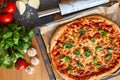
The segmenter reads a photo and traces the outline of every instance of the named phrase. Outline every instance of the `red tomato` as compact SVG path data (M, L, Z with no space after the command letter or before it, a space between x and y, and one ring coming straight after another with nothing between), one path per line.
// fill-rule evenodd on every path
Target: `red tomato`
M13 16L11 14L7 13L2 15L1 14L0 21L2 24L8 24L12 22L13 20Z
M25 60L24 60L20 58L20 59L17 60L15 64L15 68L18 70L25 69L26 68L26 64Z
M4 8L4 11L7 13L13 14L16 10L16 6L14 2L8 1L7 7Z
M0 1L0 5L1 5L3 1L1 0Z

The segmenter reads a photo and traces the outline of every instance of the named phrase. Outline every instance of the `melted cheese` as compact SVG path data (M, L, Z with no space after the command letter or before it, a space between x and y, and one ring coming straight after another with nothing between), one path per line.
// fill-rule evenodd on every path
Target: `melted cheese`
M100 65L105 67L103 68L108 68L110 64L111 66L112 64L112 59L115 59L117 55L113 53L115 53L115 48L116 50L116 52L120 52L120 48L118 39L116 39L114 38L118 35L120 35L120 33L116 32L112 32L115 34L112 34L111 31L112 29L107 31L101 28L104 26L109 23L106 23L105 21L97 19L81 19L75 22L77 23L77 24L73 23L75 24L68 25L68 27L66 31L65 30L65 34L63 33L59 39L60 40L64 43L64 44L59 44L61 47L62 48L58 48L61 54L58 57L62 55L70 56L71 60L70 62L62 61L58 59L61 63L62 64L64 64L65 68L69 71L66 71L70 74L77 75L79 74L79 70L85 70L85 72L84 73L88 71L92 73L93 72L99 72L99 68L96 67L96 64L100 64ZM74 46L72 47L67 49L62 47L63 46L66 42L72 42ZM100 28L105 31L106 31L106 37L103 36L98 32L99 28ZM100 37L96 38L95 37L95 42L93 42L89 39L94 38L94 34L97 34L95 33L100 34ZM106 62L106 60L105 58L107 54L111 54L112 56L111 60L110 60ZM84 52L85 52L85 49L89 49L90 51L90 56L86 56ZM78 56L75 55L74 52L77 48L81 54ZM69 65L72 65L73 69L73 70L72 74L68 69ZM97 45L102 47L102 50L96 50ZM106 50L109 47L114 51L109 53L107 50ZM81 35L79 31L82 29L84 29L84 34ZM79 68L79 66L77 64L78 61L83 67L84 68ZM94 63L93 58L95 57L97 58L96 63ZM110 42L110 37L112 37L114 43ZM96 25L95 25L91 23L96 23ZM78 25L78 23L82 23L80 24ZM88 25L90 26L85 26ZM95 26L97 25L98 27ZM81 26L82 24L82 28ZM59 63L58 65L60 65Z

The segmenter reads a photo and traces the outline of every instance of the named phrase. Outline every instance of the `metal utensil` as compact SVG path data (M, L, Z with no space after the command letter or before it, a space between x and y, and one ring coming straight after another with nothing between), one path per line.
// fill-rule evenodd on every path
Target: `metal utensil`
M60 3L58 8L55 8L43 11L37 13L38 15L38 17L42 17L50 15L57 13L61 13L61 15L63 15L75 12L90 8L102 5L109 2L109 0L71 0L68 2Z

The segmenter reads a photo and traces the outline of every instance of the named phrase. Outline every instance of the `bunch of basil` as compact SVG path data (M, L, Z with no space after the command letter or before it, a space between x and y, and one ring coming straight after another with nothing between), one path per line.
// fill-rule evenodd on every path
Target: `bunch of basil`
M34 34L34 31L32 30L28 32L26 31L24 26L21 26L17 21L10 24L6 25L4 25L0 24L0 66L2 66L8 69L9 69L13 68L14 64L14 63L18 58L22 58L25 59L23 50L25 50L29 48L32 43L31 38Z

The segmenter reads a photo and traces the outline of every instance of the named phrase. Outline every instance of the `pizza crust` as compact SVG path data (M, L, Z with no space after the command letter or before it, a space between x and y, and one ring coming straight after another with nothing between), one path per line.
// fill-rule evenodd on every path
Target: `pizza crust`
M51 38L50 43L50 52L51 52L57 41L57 40L61 35L62 32L63 34L64 30L66 30L68 24L69 25L73 23L73 22L70 23L66 24L66 25L60 26L56 29Z
M108 71L104 73L97 76L90 77L90 79L88 80L93 80L98 79L98 80L107 76L113 73L119 69L120 67L120 59L119 62L111 71Z
M75 21L70 22L65 25L61 26L55 30L55 31L52 37L51 36L50 47L50 53L51 53L52 49L53 49L53 48L57 42L57 40L61 35L64 31L65 29L66 31L67 26L70 25L76 21L78 20L73 20ZM116 67L111 70L99 75L90 77L89 80L98 80L111 74L118 70L120 67L120 61L119 59L119 63L115 66ZM99 18L101 20L105 20L108 24L112 24L115 30L117 30L120 34L120 30L118 25L111 21L101 16L97 15L89 15L91 16L86 16L81 18ZM55 66L55 64L52 58L53 58L52 54L51 54L50 55L50 56L52 63L52 64L54 68L61 77L66 80L75 80L73 79L62 73L61 73L57 70L57 66Z

